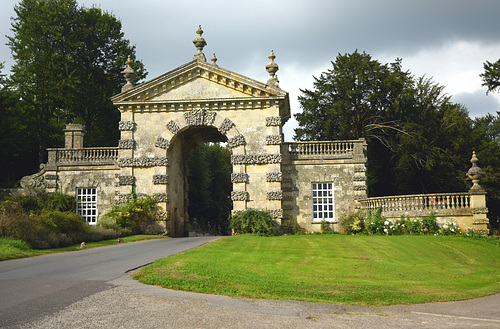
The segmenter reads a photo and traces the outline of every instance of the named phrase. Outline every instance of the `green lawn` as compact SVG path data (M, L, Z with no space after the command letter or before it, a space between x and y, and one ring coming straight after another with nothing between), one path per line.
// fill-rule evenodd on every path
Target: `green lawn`
M140 271L135 277L141 282L172 289L250 298L280 299L373 306L408 303L417 303L468 299L500 292L500 246L482 239L477 240L460 237L434 236L294 235L274 237L263 237L248 235L241 235L221 239L193 250L160 260Z
M62 252L79 250L80 245L76 245L62 248L39 250L30 249L29 246L21 241L17 240L12 240L0 238L0 261L12 259L22 258ZM163 236L155 235L133 235L133 236L122 237L124 243L152 239L163 238ZM98 242L87 243L85 248L93 248L118 244L117 239L111 239Z

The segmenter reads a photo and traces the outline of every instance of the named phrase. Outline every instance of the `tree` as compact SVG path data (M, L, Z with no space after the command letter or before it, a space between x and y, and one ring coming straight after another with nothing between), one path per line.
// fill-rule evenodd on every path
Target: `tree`
M299 102L303 111L294 115L299 124L299 128L295 129L295 139L304 140L356 139L370 136L377 128L388 127L384 114L394 103L397 96L402 92L408 79L408 73L401 71L400 59L391 64L381 64L366 53L355 52L351 54L338 55L336 61L332 63L333 68L326 71L318 78L314 78L314 90L301 90L303 95L299 96Z
M500 112L497 112L496 116L491 114L487 114L483 117L476 118L474 122L475 128L479 129L483 129L485 133L490 140L495 141L500 144Z
M38 163L45 162L45 150L48 145L55 146L62 144L62 130L65 124L71 122L79 122L87 124L87 132L93 142L93 135L99 135L98 125L101 125L101 135L108 138L109 124L116 124L118 120L117 110L112 107L108 99L113 93L117 93L122 82L119 72L124 68L127 55L135 56L135 50L123 36L120 23L113 16L95 8L88 9L77 6L76 0L23 0L14 8L17 16L13 18L12 26L13 36L8 36L8 43L15 61L10 79L12 87L18 92L26 112L26 120L31 130L35 132L38 145ZM136 63L139 79L146 75L141 63ZM117 136L112 141L116 144Z
M404 94L401 94L395 107L396 111L392 113L387 113L387 118L398 124L399 130L393 131L387 138L390 151L390 162L383 163L392 173L391 183L382 178L382 183L398 193L424 193L446 191L463 191L466 187L463 174L467 169L468 160L472 148L470 136L472 130L471 121L465 108L459 104L451 103L449 95L444 93L444 87L424 77L413 79ZM385 190L383 194L392 192ZM380 191L383 187L375 189Z
M488 114L483 117L475 118L473 124L475 133L478 137L478 141L476 147L476 153L479 159L479 164L485 173L480 183L483 188L488 192L487 196L488 216L491 228L498 230L500 229L500 140L500 112L495 116Z
M132 56L133 67L137 74L136 81L145 78L146 74L143 64L135 60L135 47L130 45L129 41L124 38L121 22L112 15L97 8L80 8L78 15L78 46L74 51L73 71L74 83L72 87L71 98L67 98L66 107L70 111L72 120L79 120L86 125L87 136L87 144L95 146L116 146L119 135L118 129L108 129L112 122L116 127L120 118L119 112L110 101L110 97L120 92L124 81L122 71L128 56Z
M483 64L484 72L480 76L483 81L482 86L486 86L488 88L487 92L497 92L500 88L500 59L493 63L488 61Z
M12 27L15 37L8 37L10 47L15 64L12 68L11 83L18 92L27 112L27 120L31 129L35 132L39 147L38 154L39 163L44 162L44 155L51 132L61 129L61 123L64 119L64 96L68 86L70 74L70 49L74 47L75 33L74 29L77 10L76 3L71 0L48 1L32 0L24 0L14 8L17 15L13 20Z
M449 95L444 93L444 87L425 77L415 77L401 70L401 60L397 59L393 64L381 64L365 53L338 55L331 68L314 81L314 90L303 90L299 99L303 112L295 115L300 125L295 131L295 138L300 140L355 139L362 137L367 139L368 147L368 191L370 196L419 193L462 191L466 189L465 174L474 145L480 142L480 138L472 138L474 134L471 120L466 109L459 104L451 103Z
M7 187L14 187L19 178L26 174L26 172L33 172L37 170L36 161L36 154L32 151L36 146L33 142L33 136L27 126L25 121L24 108L22 107L17 93L9 88L6 77L2 72L4 64L0 62L0 161L0 186Z

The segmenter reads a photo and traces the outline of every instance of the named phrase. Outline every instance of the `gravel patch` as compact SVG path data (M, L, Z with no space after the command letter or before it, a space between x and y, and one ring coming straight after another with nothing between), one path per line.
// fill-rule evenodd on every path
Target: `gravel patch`
M241 299L168 290L152 286L143 285L126 276L111 282L114 286L109 289L92 295L70 305L56 314L44 317L36 321L24 325L20 328L169 328L325 328L379 328L383 327L398 328L500 328L500 322L485 322L462 319L458 317L443 317L424 315L405 310L386 308L376 309L372 308L290 301L280 301Z

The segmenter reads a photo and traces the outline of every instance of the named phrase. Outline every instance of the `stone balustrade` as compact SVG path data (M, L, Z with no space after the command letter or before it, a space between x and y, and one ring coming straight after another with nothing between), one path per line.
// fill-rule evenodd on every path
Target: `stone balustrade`
M118 147L90 147L88 148L70 148L52 148L48 149L48 163L65 163L67 164L72 163L117 163L118 159Z
M374 211L381 207L383 216L388 219L393 220L398 220L401 216L413 218L421 218L433 213L439 222L450 220L458 224L464 232L470 229L482 234L488 234L488 220L487 216L488 210L486 206L486 192L471 189L471 191L463 193L449 193L406 195L379 197L375 197L358 200L358 208L365 211L370 210Z
M337 141L302 142L284 143L287 150L291 157L298 158L305 157L303 158L320 157L344 157L342 156L352 157L356 154L362 154L365 143L364 138L359 140Z
M431 212L437 215L447 215L451 216L455 215L460 216L472 214L470 197L469 193L445 193L441 194L429 194L405 195L381 197L376 197L359 200L360 208L364 210L376 210L382 206L382 212L385 217L394 217L398 218L401 216L420 217L429 215Z

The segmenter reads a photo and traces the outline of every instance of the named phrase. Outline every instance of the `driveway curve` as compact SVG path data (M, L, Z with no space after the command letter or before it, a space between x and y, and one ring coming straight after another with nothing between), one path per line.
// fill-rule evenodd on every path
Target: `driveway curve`
M129 272L153 262L158 259L185 251L217 239L217 237L198 237L192 238L158 239L76 251L0 262L0 328L14 328L46 315L51 315L69 305L101 291L114 287L112 281L124 276Z

